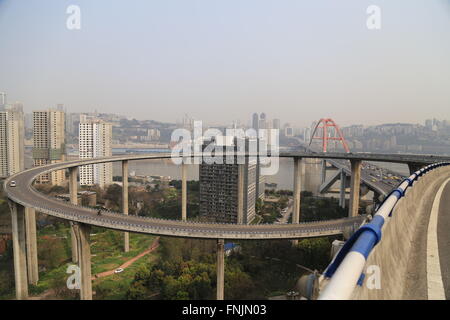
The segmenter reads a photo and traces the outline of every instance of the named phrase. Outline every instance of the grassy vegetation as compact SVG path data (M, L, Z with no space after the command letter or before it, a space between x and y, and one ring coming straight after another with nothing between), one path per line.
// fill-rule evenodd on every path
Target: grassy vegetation
M121 273L112 275L107 277L99 278L93 281L93 290L95 293L94 299L99 300L121 300L126 299L126 295L129 288L132 282L137 271L144 266L152 265L158 258L159 254L155 252L145 256L138 260L133 264Z
M106 230L106 231L92 235L91 236L92 269L92 274L95 274L117 268L124 263L133 257L134 257L150 247L155 238L154 236L131 233L130 236L130 251L126 253L123 250L123 234L124 233L110 230Z
M72 292L68 290L64 295L58 293L62 292L62 288L65 286L67 277L70 276L66 272L67 268L71 263L66 262L62 264L56 268L45 272L40 272L39 276L39 280L37 285L29 285L29 292L30 296L39 295L45 292L50 289L56 289L57 294L52 294L51 298L76 299L77 297L76 292Z
M38 252L40 272L38 285L29 285L30 296L42 294L51 289L49 297L63 299L78 299L77 291L67 289L66 282L69 275L65 272L71 263L71 250L70 227L66 222L58 222L38 229ZM130 233L130 249L128 253L123 252L123 232L93 227L91 233L92 275L118 268L125 262L138 255L149 248L155 239L154 236ZM135 262L121 273L93 280L93 289L97 294L94 299L124 299L129 285L134 278L134 274L141 264L150 264L156 257L156 253L151 253ZM1 292L0 299L13 299L12 285L10 292ZM13 279L14 276L11 269L8 278Z

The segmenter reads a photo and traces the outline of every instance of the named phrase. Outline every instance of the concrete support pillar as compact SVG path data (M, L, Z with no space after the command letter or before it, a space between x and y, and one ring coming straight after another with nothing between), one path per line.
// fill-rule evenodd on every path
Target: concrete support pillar
M27 262L26 261L26 245L25 212L25 208L17 203L9 202L10 208L11 210L12 226L13 254L14 264L16 299L21 300L26 299L28 295Z
M340 183L341 181L340 188L340 194L339 203L340 207L345 208L345 200L346 182L346 176L344 170L341 170L340 173Z
M182 220L185 221L187 220L187 165L184 163L183 162L181 166L182 174Z
M77 176L78 168L76 167L71 167L73 168L69 168L69 186L70 202L73 204L77 205L78 203L78 191ZM72 262L74 263L78 263L78 245L74 229L74 223L72 222L70 223L71 227L71 238L72 258Z
M25 210L26 242L27 261L28 279L28 283L31 284L36 285L38 281L39 277L38 268L37 243L36 230L36 217L34 208L30 208L26 207Z
M426 166L426 165L419 163L408 163L408 167L410 172L410 174L412 174L417 171L421 169L422 167Z
M294 224L298 224L300 220L300 216L301 214L300 210L301 206L301 201L302 179L302 169L303 165L302 158L294 158L294 187L293 198L294 204L293 202L292 223ZM292 245L297 245L299 240L292 240Z
M301 173L302 180L301 185L301 191L306 191L306 172L307 162L306 160L302 160Z
M352 173L351 178L350 193L349 216L349 217L353 217L358 215L359 204L360 196L360 185L361 169L361 165L362 161L360 160L350 160L351 162L351 169Z
M323 184L325 182L326 178L326 160L322 160L321 175L321 184Z
M237 211L238 209L237 218L237 223L239 224L243 224L244 222L244 183L245 169L244 165L240 164L238 166L238 200Z
M301 196L302 183L301 179L302 169L302 158L294 158L294 194L293 192L294 202L293 208L292 223L295 223L293 224L299 223L300 218Z
M91 263L91 255L89 239L91 226L81 223L74 223L75 232L78 244L78 251L79 255L78 257L80 272L81 279L80 292L80 300L92 300Z
M224 239L218 239L217 244L217 300L224 300Z
M70 202L73 204L77 205L78 203L78 185L77 178L78 168L76 167L71 167L73 168L69 168L69 184Z
M128 203L128 162L127 160L123 161L122 162L122 185L123 183L122 190L122 210L123 214L128 215L129 212ZM127 252L129 251L129 234L128 232L124 232L124 251Z

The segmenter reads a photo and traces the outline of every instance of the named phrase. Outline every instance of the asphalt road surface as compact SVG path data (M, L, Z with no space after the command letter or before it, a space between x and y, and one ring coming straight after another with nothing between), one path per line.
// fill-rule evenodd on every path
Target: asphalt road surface
M446 298L448 301L450 298L450 250L449 252L450 244L450 183L447 183L442 194L439 209L437 232L438 242L438 248L440 263L442 279Z

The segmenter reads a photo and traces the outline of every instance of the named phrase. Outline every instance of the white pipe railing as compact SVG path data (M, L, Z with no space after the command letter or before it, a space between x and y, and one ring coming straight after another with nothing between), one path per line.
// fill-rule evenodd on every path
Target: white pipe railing
M404 196L406 190L425 173L438 167L450 165L450 163L436 163L427 166L413 173L410 177L406 179L394 190L387 196L382 204L379 208L370 222L360 227L344 245L324 272L324 277L329 280L325 287L320 293L318 300L343 300L350 299L356 286L362 284L363 278L363 272L367 259L375 245L381 240L381 231L386 220L391 214L399 199Z

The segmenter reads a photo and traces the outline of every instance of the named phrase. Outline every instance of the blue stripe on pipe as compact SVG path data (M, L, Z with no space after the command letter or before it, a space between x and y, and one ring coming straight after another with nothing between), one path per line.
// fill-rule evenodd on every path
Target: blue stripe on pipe
M398 188L394 190L392 194L393 195L397 197L397 199L399 199L404 196L406 189L405 187L405 190L404 190L400 188Z
M408 181L408 186L411 186L413 183L415 178L410 179L410 178L405 179Z
M371 222L359 228L346 242L339 252L336 257L330 265L325 272L325 276L329 278L333 275L349 251L357 251L364 255L366 259L370 251L381 239L381 229L384 223L384 218L379 215L375 215ZM361 237L363 242L359 241ZM371 235L366 237L366 234ZM365 237L362 237L364 233Z
M363 255L366 260L367 260L369 254L375 245L377 241L377 230L370 229L370 231L366 229L366 231L361 233L361 234L352 247L350 251L353 251L358 252ZM381 234L381 229L380 232Z
M358 286L362 286L364 282L365 276L364 272L363 274L362 272L358 280L357 284Z
M360 236L352 247L350 251L355 251L360 253L367 259L368 256L373 247L381 240L382 234L381 230L384 223L384 219L381 215L376 215L370 223L360 228L367 232L362 232Z

